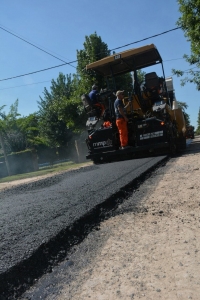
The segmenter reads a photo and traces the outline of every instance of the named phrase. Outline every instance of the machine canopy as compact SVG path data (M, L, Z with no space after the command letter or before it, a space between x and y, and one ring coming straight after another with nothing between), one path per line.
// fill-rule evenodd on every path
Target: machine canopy
M157 64L162 62L162 59L157 49L154 44L150 44L142 47L132 49L106 57L100 60L87 65L85 70L93 70L102 75L107 77L110 76L115 76L119 75L144 68L150 66Z

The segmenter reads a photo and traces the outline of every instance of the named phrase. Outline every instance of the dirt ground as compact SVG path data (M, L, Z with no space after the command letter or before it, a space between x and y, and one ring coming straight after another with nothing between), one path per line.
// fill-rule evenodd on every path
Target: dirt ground
M82 269L76 277L76 281L69 286L67 285L60 291L60 295L53 299L61 300L66 299L82 300L86 299L105 300L130 299L161 300L189 299L200 300L200 179L200 138L196 138L189 150L182 156L169 160L164 171L157 174L158 181L150 179L145 182L143 188L149 191L138 205L138 214L130 211L117 215L102 223L99 234L109 230L109 236L95 258L90 265ZM151 186L151 182L158 183ZM71 292L73 289L73 297Z

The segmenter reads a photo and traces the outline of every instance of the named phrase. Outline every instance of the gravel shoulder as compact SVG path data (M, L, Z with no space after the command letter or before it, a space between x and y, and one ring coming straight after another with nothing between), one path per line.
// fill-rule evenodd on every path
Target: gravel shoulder
M104 300L131 299L146 299L150 300L165 299L169 300L178 299L200 299L200 178L200 137L197 137L192 143L187 151L182 156L170 159L168 163L157 171L151 178L147 179L137 191L119 207L116 215L103 222L96 236L99 249L92 255L93 244L95 235L88 236L87 247L81 252L70 259L78 260L72 264L71 270L76 266L76 271L73 276L68 265L68 272L63 264L63 278L62 285L57 285L57 295L53 293L45 298L58 300L71 299L75 300L94 299ZM81 258L83 267L77 266ZM101 243L98 242L98 237L101 237ZM69 276L73 277L69 284ZM33 295L30 299L36 299Z

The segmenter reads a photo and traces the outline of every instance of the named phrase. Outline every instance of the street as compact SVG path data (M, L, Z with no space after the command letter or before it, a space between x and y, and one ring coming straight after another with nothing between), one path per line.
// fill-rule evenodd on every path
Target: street
M1 286L1 294L5 293L5 290L12 290L19 285L23 285L25 278L29 278L27 284L31 283L35 277L41 276L43 272L48 271L49 259L58 255L51 250L56 248L54 244L59 244L58 251L62 248L62 234L66 229L68 233L69 228L86 214L90 212L97 206L103 203L137 178L146 171L160 162L165 158L165 156L131 160L99 165L92 165L78 170L74 170L58 176L49 177L43 180L14 187L0 192L0 209L1 213L0 226L0 252L1 256L0 269L0 279L3 284ZM16 280L16 273L18 277Z

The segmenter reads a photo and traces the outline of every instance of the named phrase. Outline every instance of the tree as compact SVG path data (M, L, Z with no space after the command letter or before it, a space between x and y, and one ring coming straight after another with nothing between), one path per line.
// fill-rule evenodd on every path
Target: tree
M179 9L181 16L177 22L178 25L182 27L182 28L185 33L186 38L190 41L191 47L191 56L185 55L183 56L189 64L195 68L200 68L200 12L200 0L178 0L179 5ZM179 70L172 69L172 72L178 76L182 76L186 74L190 74L190 77L185 77L181 82L182 85L185 85L186 82L190 82L195 84L197 89L200 90L200 70L190 70L186 72Z
M190 124L190 117L188 113L187 114L186 110L188 107L187 103L185 102L176 101L178 102L178 105L182 110L185 118L186 126L189 126Z
M85 128L86 116L81 99L81 95L90 91L93 84L97 83L100 88L106 88L106 83L103 76L93 71L86 71L86 65L110 55L107 44L103 42L100 36L95 33L85 37L84 48L81 50L77 51L77 74L69 75L59 74L57 80L52 79L50 90L44 89L44 96L40 97L38 114L39 118L39 127L41 135L50 146L63 146L69 141L74 133L81 133ZM117 88L132 91L132 79L130 74L124 74L121 78L117 78Z
M132 73L126 73L126 74L115 77L116 88L116 92L118 90L124 90L126 95L129 91L131 93L133 89L133 80L131 74Z
M75 132L78 126L77 123L80 117L81 112L79 111L80 99L74 96L77 88L76 76L66 75L66 76L60 72L56 82L53 78L49 92L45 87L44 92L44 98L40 97L40 101L38 102L39 108L38 114L39 120L39 127L41 135L44 137L49 145L54 147L59 146L64 146L71 139L73 130Z
M4 112L3 116L3 120L2 118L1 123L2 136L5 144L5 148L7 152L8 153L13 152L17 152L25 150L27 147L27 143L26 138L22 131L20 129L17 124L17 119L20 115L18 112L18 100L16 100L10 107L10 109L7 115Z
M101 59L105 57L110 55L110 52L108 48L108 45L102 41L101 37L97 35L96 31L95 33L90 35L91 36L85 36L85 42L83 43L84 49L77 51L77 61L78 59L77 68L77 73L79 77L80 80L79 85L80 89L79 90L80 94L87 93L91 88L94 83L98 84L99 87L104 88L106 84L102 75L98 74L92 70L86 71L85 66L86 68L86 65Z
M199 109L197 123L197 127L196 132L199 136L200 132L200 107Z
M1 110L6 106L4 105L0 107L0 118L1 118L0 121L0 145L2 149L4 156L6 166L8 175L10 176L11 172L10 174L10 167L7 157L6 149L5 147L3 135L3 124L2 119L6 118L5 117L5 114L1 112Z
M145 83L145 74L147 73L141 70L139 70L138 69L137 74L139 85L141 85Z
M53 78L49 92L45 87L44 92L44 97L40 97L39 106L39 111L38 113L40 121L40 131L43 137L45 137L49 145L56 146L61 146L66 144L70 139L73 133L81 132L85 126L86 117L83 105L82 106L81 95L89 92L94 82L103 82L103 77L92 72L87 73L85 69L86 65L92 62L107 56L110 53L107 46L95 32L94 34L85 37L84 48L83 50L77 51L77 58L78 62L77 67L77 74L73 74L73 76L60 73L56 81Z
M34 148L39 144L43 144L44 142L40 136L39 127L39 119L36 112L25 117L18 118L16 122L17 126L22 134L23 133L24 137L25 135L27 148L33 149Z
M6 117L5 113L1 111L3 110L6 105L4 105L0 107L0 129L1 141L0 145L2 149L3 148L5 147L1 145L4 144L4 138L3 136L5 129L4 130L5 125L4 120L5 122Z
M91 89L92 86L95 82L101 89L107 88L107 83L105 79L102 75L95 72L96 71L90 70L86 71L86 65L96 61L102 59L107 56L110 56L111 54L107 44L103 42L100 36L99 37L95 31L95 33L85 37L84 48L83 50L77 51L77 61L78 59L77 71L79 78L79 94L88 93ZM112 89L121 90L125 90L131 92L133 88L133 81L130 73L118 76L115 79L116 86L114 88L111 77L109 81L109 85Z

